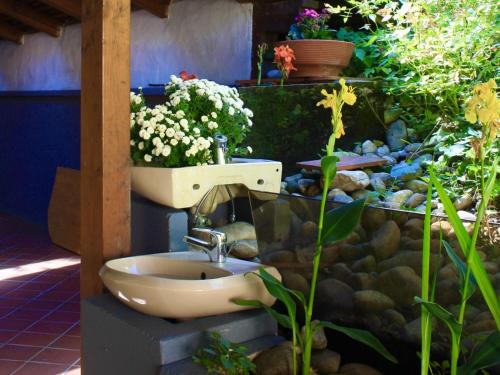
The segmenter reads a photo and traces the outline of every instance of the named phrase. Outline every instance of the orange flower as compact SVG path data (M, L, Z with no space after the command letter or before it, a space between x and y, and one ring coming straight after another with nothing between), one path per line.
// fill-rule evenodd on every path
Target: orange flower
M182 71L181 73L180 71L180 78L184 81L192 80L197 79L197 76L194 74L189 75L186 71Z
M294 67L293 62L295 59L295 55L293 49L288 46L280 45L282 46L275 47L274 50L275 53L274 62L282 73L285 78L287 78L292 70L298 70Z

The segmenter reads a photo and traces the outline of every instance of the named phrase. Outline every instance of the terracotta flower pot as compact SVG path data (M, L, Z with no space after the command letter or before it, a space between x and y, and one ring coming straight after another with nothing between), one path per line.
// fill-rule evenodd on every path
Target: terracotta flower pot
M305 39L303 40L293 40L278 42L276 46L283 45L287 45L294 50L296 59L294 65L299 70L291 72L291 77L324 78L333 78L338 77L341 70L349 65L355 46L353 43L334 40L321 40Z

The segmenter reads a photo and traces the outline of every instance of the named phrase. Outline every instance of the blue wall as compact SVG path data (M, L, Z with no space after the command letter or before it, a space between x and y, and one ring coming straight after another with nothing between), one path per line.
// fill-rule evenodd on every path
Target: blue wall
M78 92L38 93L5 93L0 93L0 211L8 213L44 227L47 225L47 209L57 166L79 168L80 144L80 100Z

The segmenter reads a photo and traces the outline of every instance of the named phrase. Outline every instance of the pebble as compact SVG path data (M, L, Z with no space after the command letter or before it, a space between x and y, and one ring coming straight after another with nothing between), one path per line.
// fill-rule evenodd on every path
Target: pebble
M363 189L369 185L370 181L369 176L365 172L361 171L338 171L332 183L332 188L338 188L346 192L351 192L356 190Z
M371 241L370 244L372 246L375 257L379 260L385 259L391 256L398 250L400 241L400 230L395 221L389 220L382 224L380 228L375 232Z
M366 140L362 145L362 152L363 154L374 153L377 151L377 147L372 141L368 140Z

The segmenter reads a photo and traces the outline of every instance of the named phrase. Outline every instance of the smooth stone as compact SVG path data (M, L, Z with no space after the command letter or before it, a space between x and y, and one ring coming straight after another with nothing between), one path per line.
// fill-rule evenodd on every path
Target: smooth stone
M396 151L401 149L405 146L407 138L407 128L405 122L401 120L396 120L396 121L388 125L386 133L386 141L391 151Z
M354 306L358 311L367 312L380 312L388 309L392 309L395 305L393 300L389 297L384 294L374 290L363 290L354 292L353 297L353 302Z
M485 271L489 274L491 274L493 275L499 272L499 265L496 263L491 261L487 261L483 263Z
M402 162L391 168L391 178L398 179L402 181L409 181L417 178L421 176L422 171L419 165L413 164L409 164Z
M404 326L403 330L403 334L406 339L407 340L411 343L416 344L420 342L421 340L421 320L422 319L418 318L409 322ZM433 329L434 331L434 326Z
M423 203L426 199L426 196L420 193L415 193L409 197L405 203L405 206L409 207L414 208L418 206Z
M343 375L384 375L381 372L367 365L359 363L349 363L342 366L341 366L340 370L340 374Z
M353 148L353 152L359 155L361 155L363 151L362 150L362 146L359 144L358 144Z
M304 177L301 173L286 177L284 179L285 182L289 183L293 181L297 181L303 178Z
M433 160L433 156L430 154L425 154L421 155L412 162L415 164L421 166L421 167L426 166Z
M473 214L469 212L465 211L458 211L457 213L460 219L465 220L472 221L476 221L477 218L476 215Z
M313 239L317 236L318 226L315 222L311 221L307 221L302 224L300 231L300 235L305 241Z
M256 240L239 240L232 243L230 247L231 255L241 259L253 259L259 255L258 244Z
M253 225L245 222L235 222L215 229L218 231L225 233L227 238L227 243L230 244L236 241L245 240L256 240L256 234L255 229Z
M339 245L340 254L340 258L345 261L353 261L364 257L370 254L372 248L370 244L365 243L359 244L354 244L343 243Z
M431 224L431 233L432 237L434 237L439 238L440 234L441 230L442 231L444 238L449 237L453 230L453 228L449 222L444 220L440 220Z
M422 147L422 143L413 143L409 144L404 147L404 151L408 153L409 154L415 152L421 148Z
M454 206L456 210L464 210L468 208L472 205L473 201L473 197L468 194L466 194L456 199L453 203Z
M331 200L336 203L341 203L346 204L351 203L355 200L350 196L348 195L337 195Z
M377 146L371 141L370 140L366 140L366 141L362 143L362 152L363 154L374 153L377 151Z
M395 221L389 220L382 224L382 226L374 233L370 244L373 248L375 256L378 260L386 259L396 252L399 247L400 239L400 230L398 226Z
M372 173L370 176L370 178L379 178L385 183L390 182L392 178L390 174L386 172L375 172L377 173Z
M406 159L407 155L408 156L406 152L403 150L399 150L401 151L395 151L390 153L389 156L390 156L396 160L399 160Z
M388 146L387 145L383 145L383 146L378 147L376 151L376 154L380 156L388 156L390 152L390 150Z
M334 188L328 192L327 197L328 199L332 199L336 196L347 196L347 192L346 194L343 190L336 188Z
M366 230L371 231L378 229L381 225L385 223L387 219L385 210L378 208L365 208L362 215L361 221L362 225Z
M341 356L337 352L330 350L326 349L318 352L313 352L311 356L311 365L318 375L326 375L336 373L339 369L341 361Z
M345 311L351 311L353 308L353 293L354 291L350 286L343 282L336 279L329 278L319 282L317 286L317 302L322 308Z
M297 193L300 191L298 183L298 180L292 180L294 181L287 182L287 190L290 194Z
M398 330L405 326L406 324L406 320L403 314L402 314L398 311L394 309L388 309L383 312L381 316L384 323L391 328Z
M348 284L355 290L369 290L373 289L374 284L377 278L376 277L374 273L356 272L358 273L353 273L350 277L348 281Z
M495 321L492 319L488 320L485 320L477 322L465 327L465 332L469 334L473 334L483 332L493 331L497 330Z
M384 110L384 121L385 125L388 125L394 122L398 119L402 112L403 111L399 108L391 108L393 109L388 109Z
M344 263L335 263L331 268L331 277L346 283L348 283L349 280L352 274L352 272L348 266Z
M377 264L374 256L373 255L369 255L365 257L358 260L353 263L351 267L352 271L357 272L372 272L376 271Z
M407 189L411 190L416 193L426 193L428 188L428 184L424 181L415 179L409 181L405 183L404 188Z
M374 191L379 192L383 192L386 190L386 186L384 181L381 178L372 176L370 180L370 183Z
M303 293L306 298L309 294L310 286L309 288L309 283L306 278L302 275L291 271L281 271L283 285L290 289L297 290Z
M256 366L256 375L288 375L293 373L293 362L292 345L290 342L286 342L279 345L263 351L254 359L254 363Z
M290 251L284 250L279 250L274 252L266 254L265 257L266 258L268 262L275 263L291 263L297 261L297 258L295 253Z
M418 138L416 130L412 128L407 128L408 138L409 141L412 142L416 142Z
M369 185L370 181L368 176L365 172L361 171L338 171L332 183L332 187L341 189L346 192L351 192L356 190L363 189Z
M460 286L459 285L458 279L449 279L443 280L438 282L436 292L436 300L441 306L445 306L452 305L460 303L461 297L459 290Z
M446 280L448 279L457 280L458 276L458 272L456 268L453 263L449 263L445 265L438 271L438 280Z
M312 208L312 206L309 200L300 197L295 194L292 194L292 198L289 199L289 206L292 211L299 219L303 221L312 220L317 220L317 215Z
M414 296L420 295L421 291L421 279L415 272L413 269L407 266L401 266L399 267L395 267L381 273L375 283L375 289L390 297L394 302L400 306L411 306L414 301Z
M307 178L303 178L305 179L300 179L298 182L299 189L301 193L307 196L314 196L320 193L320 189L318 185L316 184L316 180Z
M403 227L404 230L415 231L419 233L422 233L424 224L424 220L422 219L416 218L412 218L405 223Z
M415 211L419 212L420 213L425 213L426 209L426 205L424 204L422 204L415 207Z
M388 155L383 155L385 156L381 156L381 158L387 161L386 164L386 165L390 166L394 166L397 162L397 159L394 158Z
M260 206L258 210L254 210L254 219L256 223L259 223L259 240L263 240L267 242L282 242L288 240L290 236L291 222L291 218L292 212L290 208L290 201L294 200L282 198L269 201Z
M320 322L317 320L315 320L311 322L311 327L313 328L314 332L312 338L312 349L319 350L326 349L328 345L328 343L326 335L323 327L316 328L316 327ZM301 330L301 335L305 340L305 327L303 326Z
M422 254L418 251L400 251L390 258L382 261L378 263L378 268L379 272L383 272L392 268L403 266L407 266L413 269L415 273L420 274L422 265ZM436 254L431 254L430 259L430 266L431 272L434 272L437 262Z
M403 190L400 190L393 193L386 197L384 204L385 207L390 208L400 208L414 193L410 190L405 190L407 189Z

